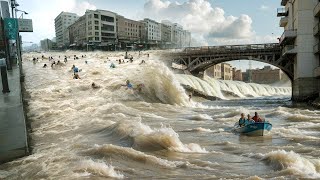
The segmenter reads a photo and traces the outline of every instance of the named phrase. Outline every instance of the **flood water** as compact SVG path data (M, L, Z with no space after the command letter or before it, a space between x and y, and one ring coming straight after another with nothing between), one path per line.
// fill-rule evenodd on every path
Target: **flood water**
M117 64L117 60L122 54L97 53L88 53L86 58L76 60L70 59L65 66L55 66L51 68L47 59L34 64L31 57L41 57L41 54L24 54L24 66L26 89L30 96L27 100L29 104L28 118L32 129L30 135L32 139L31 145L33 150L31 155L5 164L0 165L0 179L101 179L112 178L145 179L254 179L264 178L271 179L320 178L320 111L301 107L299 108L292 107L290 100L291 88L280 88L235 82L227 82L208 79L204 81L197 78L184 75L176 75L152 55L148 61L145 55L136 60L137 53L133 63ZM246 114L257 112L273 124L272 132L262 137L252 137L235 134L230 131L242 112ZM179 83L186 84L204 92L225 99L218 101L207 101L194 98L190 103L186 92ZM144 83L143 91L131 90L121 86L126 80L130 80L134 86ZM80 80L73 80L71 66L74 64L81 69ZM222 91L231 90L240 97L236 99L223 96ZM52 53L45 56L52 55L55 59L66 54ZM98 85L97 89L90 88L93 81ZM111 62L115 62L116 68L109 68ZM139 65L141 59L146 59L146 64ZM42 68L44 63L48 63L49 68ZM70 51L67 55L74 55Z

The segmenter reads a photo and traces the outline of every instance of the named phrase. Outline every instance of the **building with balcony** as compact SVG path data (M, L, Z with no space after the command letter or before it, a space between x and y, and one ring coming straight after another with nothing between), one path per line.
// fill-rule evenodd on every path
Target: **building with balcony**
M139 42L142 37L144 26L144 24L140 21L131 20L119 15L117 15L117 30L118 40L124 42Z
M69 38L69 34L68 27L76 21L79 17L77 14L68 12L61 12L55 19L55 26L56 42L58 47L62 48L68 46L70 41Z
M315 77L314 69L319 66L319 26L320 8L319 1L303 0L281 0L281 4L283 7L277 11L277 16L281 17L280 22L280 26L284 28L283 35L279 38L279 42L282 48L282 58L285 58L293 62L294 66L293 93L293 99L298 100L312 95L319 91L319 81Z

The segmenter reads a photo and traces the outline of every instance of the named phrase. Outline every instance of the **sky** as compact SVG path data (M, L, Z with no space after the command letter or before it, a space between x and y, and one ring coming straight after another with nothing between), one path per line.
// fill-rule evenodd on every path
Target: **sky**
M277 38L281 35L283 30L279 26L279 18L276 17L276 10L280 5L280 0L16 0L20 4L19 9L28 12L28 15L24 15L24 18L33 19L34 33L21 33L26 46L30 42L37 43L42 39L48 38L51 39L55 36L54 25L54 18L62 11L74 12L81 16L85 13L86 9L103 9L112 11L131 19L140 20L146 17L159 21L164 20L168 20L179 23L192 33L192 46L218 45L256 43L264 43L277 42ZM261 67L261 63L253 63L254 68ZM241 63L237 62L238 66L247 66L247 62Z

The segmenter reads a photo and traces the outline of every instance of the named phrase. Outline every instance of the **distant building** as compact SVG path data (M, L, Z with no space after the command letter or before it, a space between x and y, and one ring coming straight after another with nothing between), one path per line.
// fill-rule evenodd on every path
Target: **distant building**
M117 15L117 34L118 42L123 46L129 44L144 42L145 40L145 30L144 23L140 21L131 20L119 15Z
M68 46L70 41L69 38L69 34L68 27L76 21L79 17L77 14L68 12L61 12L55 19L55 24L56 42L58 47L62 48Z
M221 67L222 77L223 80L234 80L232 79L233 77L232 70L232 66L230 64L226 63L221 63Z
M172 22L167 20L163 20L162 23L162 24L166 25L166 26L171 28L171 42L172 46L176 48L180 47L189 47L191 43L191 33L188 31L183 29L183 28L180 24L176 23L172 23Z
M235 68L232 69L233 75L233 80L236 81L243 81L242 71L240 69L238 70Z
M161 41L163 44L167 44L170 45L171 43L171 39L172 29L170 25L165 24L161 23Z
M4 19L5 18L10 18L10 14L8 1L0 1L0 17Z
M279 69L272 69L271 66L265 66L264 68L260 69L258 69L252 70L252 82L262 84L271 84L280 81L285 77L282 76L284 76L283 72Z
M147 38L148 42L152 44L156 44L160 43L161 39L161 24L153 20L146 18L142 21L144 21L147 31Z
M124 49L131 48L144 48L148 47L163 48L185 47L190 46L191 40L191 32L184 30L182 26L176 23L172 23L169 21L164 21L164 23L159 23L151 19L145 18L144 20L138 21L129 19L110 11L104 10L87 10L84 16L79 18L67 28L70 47L75 47L80 48L89 47L94 49L109 50L114 50L118 48ZM56 24L56 31L60 33L60 29L59 23ZM57 42L59 45L60 36L57 34ZM64 15L60 15L56 18L57 23L60 18L57 18Z
M82 16L74 23L68 27L69 35L70 46L73 47L82 47L86 45L87 41L87 35L86 16Z
M43 39L45 40L41 40L40 43L41 50L46 51L50 51L51 50L53 46L53 42L49 39Z
M207 76L217 79L222 79L221 64L216 64L218 65L215 65L207 69L205 72Z

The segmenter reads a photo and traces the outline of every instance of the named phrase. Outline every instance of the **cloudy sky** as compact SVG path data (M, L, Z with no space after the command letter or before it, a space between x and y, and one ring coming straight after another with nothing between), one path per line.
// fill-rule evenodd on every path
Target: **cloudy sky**
M22 33L23 41L38 43L41 39L48 38L52 38L55 36L54 27L54 18L62 11L76 12L79 15L83 15L86 9L104 9L113 11L128 18L139 20L145 17L151 18L158 21L165 20L169 20L179 23L192 32L193 39L192 46L207 45L235 44L252 43L260 43L277 42L277 38L281 35L281 29L279 26L279 20L276 16L276 10L280 5L280 0L16 0L20 5L19 9L27 11L29 14L23 17L33 19L34 29L34 33Z

